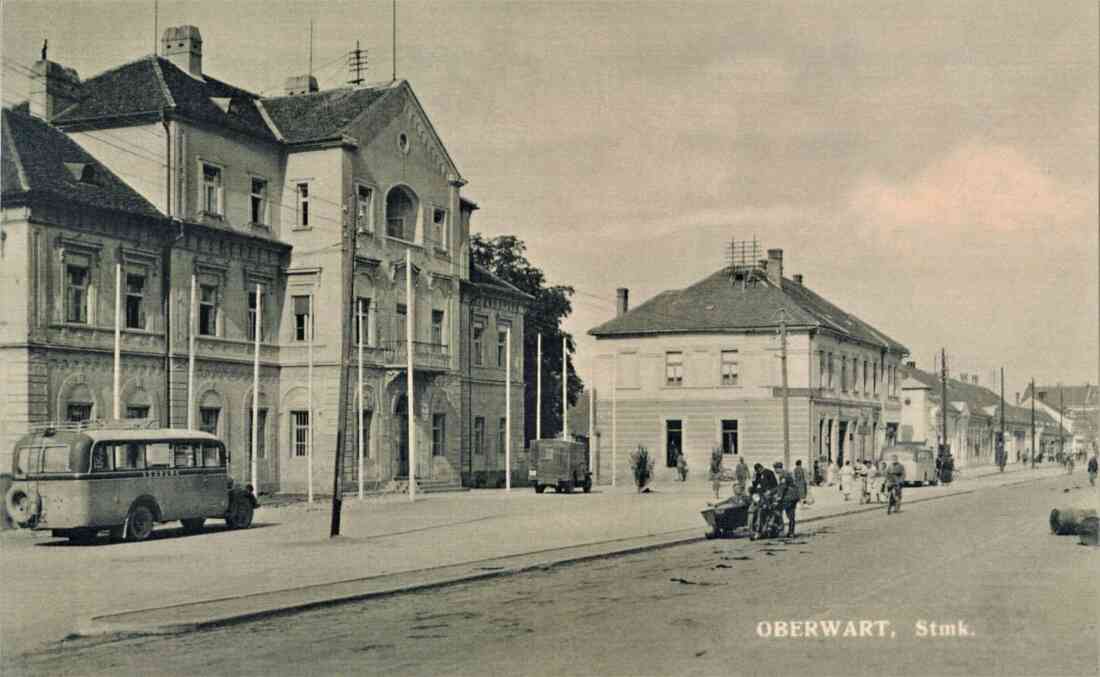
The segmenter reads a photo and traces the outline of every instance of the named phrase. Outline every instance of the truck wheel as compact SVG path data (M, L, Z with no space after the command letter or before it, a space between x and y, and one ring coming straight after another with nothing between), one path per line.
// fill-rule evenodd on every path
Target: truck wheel
M543 494L547 486L540 484L535 483L534 487L535 491L538 494Z
M139 542L148 539L154 530L155 522L152 511L143 503L132 508L127 519L126 532L126 539L133 542Z

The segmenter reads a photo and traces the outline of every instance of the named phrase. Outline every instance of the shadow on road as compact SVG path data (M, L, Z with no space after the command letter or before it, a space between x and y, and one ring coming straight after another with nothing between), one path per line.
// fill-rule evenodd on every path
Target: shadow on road
M215 525L205 526L202 531L195 533L186 532L182 527L158 529L151 534L145 543L168 539L187 538L199 538L234 531L225 525ZM112 540L105 532L89 542L81 543L71 541L62 537L58 537L54 540L34 544L34 547L51 548L81 548L120 545L135 545L138 544ZM278 526L281 523L273 522L265 522L252 524L248 530L252 530Z

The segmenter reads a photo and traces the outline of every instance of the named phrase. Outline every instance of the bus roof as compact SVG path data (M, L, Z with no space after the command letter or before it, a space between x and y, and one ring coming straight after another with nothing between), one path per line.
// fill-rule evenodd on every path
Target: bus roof
M99 429L83 431L82 435L85 435L93 441L134 441L156 439L176 440L181 439L209 441L220 441L216 436L206 432L184 429L156 428L154 429Z

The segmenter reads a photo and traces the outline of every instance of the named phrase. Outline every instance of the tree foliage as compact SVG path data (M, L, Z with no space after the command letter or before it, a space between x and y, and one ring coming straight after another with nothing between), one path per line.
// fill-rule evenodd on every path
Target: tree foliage
M560 435L562 428L561 390L562 336L566 336L567 350L571 356L576 350L572 335L561 330L561 322L572 313L573 287L565 285L547 285L544 272L527 260L525 243L513 235L502 235L487 240L479 232L471 235L471 255L474 263L533 297L524 319L525 440L535 439L536 430L536 406L538 366L538 334L542 334L542 438L550 438ZM567 393L569 405L575 404L584 387L570 359L568 369Z

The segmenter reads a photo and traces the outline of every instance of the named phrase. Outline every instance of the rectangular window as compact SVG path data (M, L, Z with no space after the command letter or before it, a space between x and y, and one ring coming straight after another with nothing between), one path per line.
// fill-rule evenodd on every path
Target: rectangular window
M499 421L497 440L497 450L500 455L504 455L506 450L507 423L507 419L502 417Z
M364 232L369 232L373 230L372 226L373 202L373 189L367 186L361 185L357 185L356 196L356 224L359 231Z
M862 369L862 386L861 391L865 393L869 392L868 391L868 364L867 360L863 360Z
M85 266L73 264L66 264L66 290L65 299L66 303L65 316L66 322L86 324L88 320L88 303L89 269Z
M879 376L879 364L877 361L872 363L872 391L875 396L877 396L879 391L878 380L879 382L878 374Z
M738 420L721 420L721 437L722 453L728 455L735 455L739 453L738 448Z
M291 434L293 455L296 457L304 457L308 455L309 435L310 420L309 417L310 411L291 411Z
M483 365L483 342L485 326L483 320L475 320L473 324L472 333L472 344L473 360L474 364L479 366Z
M831 351L828 355L827 364L828 368L827 381L827 388L832 390L834 386L834 357Z
M827 372L826 353L823 351L819 351L819 374L818 387L822 388L826 387L827 379Z
M203 177L202 186L202 201L201 208L206 215L223 216L223 202L222 169L212 164L203 163L202 168Z
M739 376L738 363L738 350L723 350L721 353L721 385L734 386L738 385Z
M297 207L297 227L306 228L310 226L310 206L309 183L299 183L296 185Z
M147 419L149 416L149 406L126 406L126 413L125 417L128 419Z
M497 344L497 367L505 367L506 363L508 336L508 325L498 325L497 334L498 339Z
M143 274L129 273L126 276L126 296L125 315L126 329L145 329L144 295L146 278Z
M401 343L406 341L407 323L407 306L404 304L397 304L396 309L394 331L395 334L394 339L396 343Z
M248 319L247 334L248 340L253 341L256 339L257 320L259 319L260 341L264 340L264 330L262 317L257 316L258 307L258 300L262 302L262 299L258 299L256 291L250 291L248 294Z
M666 352L666 385L671 386L679 386L683 384L683 356L682 352L674 352Z
M292 299L294 318L294 341L299 342L309 341L310 337L310 332L312 325L310 315L310 297L305 295L294 295Z
M145 468L145 446L140 443L121 443L114 446L114 466L116 470L124 470L141 469Z
M473 452L479 454L484 453L485 439L485 419L482 417L476 417L474 421L473 446Z
M370 303L370 299L365 297L357 297L356 302L355 333L358 345L366 346L371 345L369 333Z
M82 422L91 420L92 408L92 403L68 403L66 410L66 420L69 422Z
M187 468L196 467L201 461L201 446L197 444L187 443L174 443L171 445L172 453L172 465L176 468Z
M268 225L268 183L266 179L254 177L251 180L250 200L251 206L251 223L258 225Z
M199 324L199 335L204 336L217 336L217 325L218 305L217 300L218 294L218 290L217 286L211 285L200 285Z
M215 435L217 435L220 416L220 408L212 407L204 407L199 409L200 417L200 422L199 429L204 432Z
M842 392L847 392L848 390L847 375L848 377L848 366L847 357L845 356L841 358L841 384L840 382Z
M433 456L445 456L445 448L446 418L445 414L433 414L432 423L432 452Z
M432 310L431 340L434 345L439 346L444 345L444 311L440 310Z
M443 209L433 209L432 224L432 236L435 243L439 246L445 248L447 244L446 238L447 232L446 224L447 218L447 211Z

